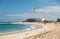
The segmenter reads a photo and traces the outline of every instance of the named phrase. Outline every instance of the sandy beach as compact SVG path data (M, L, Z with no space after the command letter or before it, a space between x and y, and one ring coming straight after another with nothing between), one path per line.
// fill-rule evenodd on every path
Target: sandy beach
M27 22L24 22L20 24L29 24L36 25L40 25L41 26L42 24L43 28L39 29L36 29L29 31L17 33L10 34L1 36L0 35L0 39L60 39L60 24L58 23L53 24L55 23L46 23L48 24L40 23L34 23L30 22L32 23Z

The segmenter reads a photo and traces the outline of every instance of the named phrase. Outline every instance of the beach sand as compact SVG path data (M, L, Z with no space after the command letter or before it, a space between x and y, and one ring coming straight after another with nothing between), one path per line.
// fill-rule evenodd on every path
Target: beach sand
M48 24L40 23L31 23L27 22L27 23L24 22L23 24L29 24L38 25L42 25L44 27L40 29L37 29L29 31L19 33L15 33L6 35L0 36L0 39L60 39L60 24L58 23L53 24L55 23L46 23Z

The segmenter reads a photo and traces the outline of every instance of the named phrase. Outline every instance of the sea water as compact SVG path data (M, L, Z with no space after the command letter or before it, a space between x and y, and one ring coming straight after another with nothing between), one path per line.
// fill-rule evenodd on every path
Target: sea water
M28 28L28 25L22 24L0 24L0 33L9 32L21 30Z

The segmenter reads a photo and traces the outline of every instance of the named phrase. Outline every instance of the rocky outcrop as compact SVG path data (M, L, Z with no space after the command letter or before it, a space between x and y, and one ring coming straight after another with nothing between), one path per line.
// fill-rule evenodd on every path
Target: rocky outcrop
M40 22L44 21L44 19L36 18L29 18L31 19L27 19L26 22Z

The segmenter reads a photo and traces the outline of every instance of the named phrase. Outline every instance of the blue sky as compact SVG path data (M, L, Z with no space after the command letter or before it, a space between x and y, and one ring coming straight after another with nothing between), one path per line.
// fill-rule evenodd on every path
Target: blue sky
M50 20L54 20L58 18L60 18L59 15L60 17L60 0L0 0L0 22L4 21L2 22L15 21L20 21L24 20L28 18L44 18ZM37 8L35 9L36 13L33 12L33 8Z

